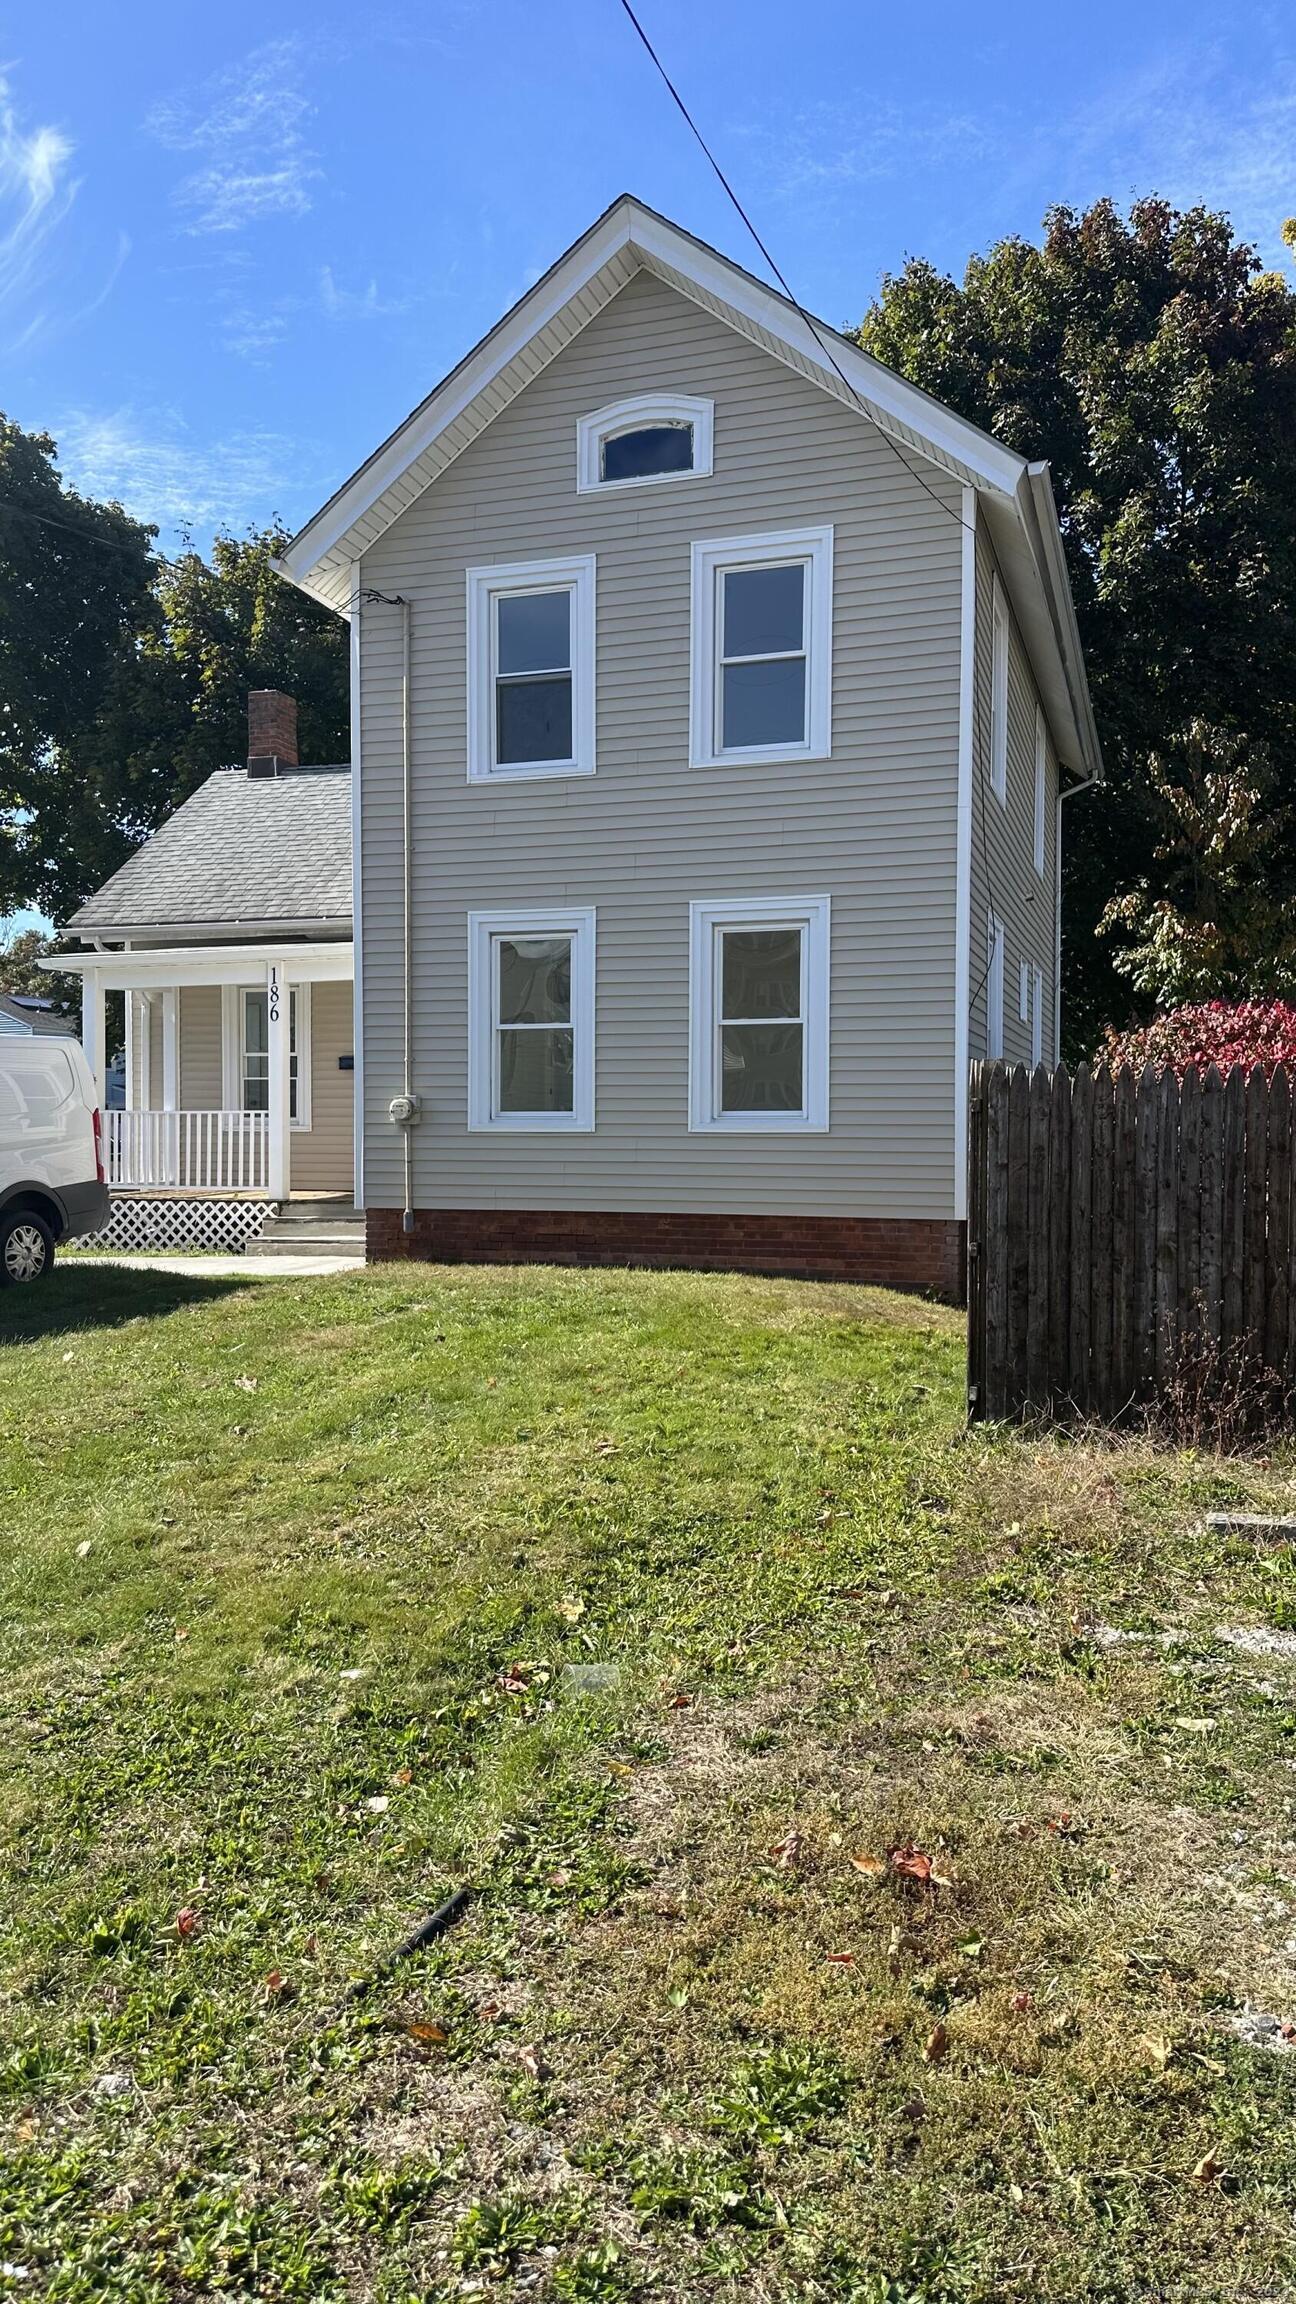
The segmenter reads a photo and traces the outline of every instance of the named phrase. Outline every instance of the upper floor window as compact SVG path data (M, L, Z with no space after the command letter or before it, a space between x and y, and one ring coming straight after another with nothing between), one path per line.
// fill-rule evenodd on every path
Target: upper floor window
M595 563L592 555L571 559L485 567L468 570L468 775L469 781L594 773L595 763Z
M692 552L691 760L694 766L827 756L831 747L832 527L693 543Z
M691 396L667 393L637 395L605 407L578 421L578 493L710 475L713 456L713 402Z
M991 707L990 721L991 749L990 779L992 788L999 802L1006 806L1007 792L1009 663L1009 628L1007 607L997 575L993 583L991 604L992 626Z

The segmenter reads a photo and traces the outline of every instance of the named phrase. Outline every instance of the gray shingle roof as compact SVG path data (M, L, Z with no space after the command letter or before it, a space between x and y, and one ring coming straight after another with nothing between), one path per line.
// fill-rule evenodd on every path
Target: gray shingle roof
M66 928L73 935L155 928L222 931L314 923L341 930L352 920L350 767L287 769L272 777L249 777L243 768L216 771L71 919Z

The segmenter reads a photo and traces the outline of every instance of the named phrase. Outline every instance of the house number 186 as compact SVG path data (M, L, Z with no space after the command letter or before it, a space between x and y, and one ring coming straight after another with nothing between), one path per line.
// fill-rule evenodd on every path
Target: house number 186
M280 1009L279 988L279 982L277 971L272 970L270 975L268 997L268 1011L269 1021L273 1023L278 1021Z

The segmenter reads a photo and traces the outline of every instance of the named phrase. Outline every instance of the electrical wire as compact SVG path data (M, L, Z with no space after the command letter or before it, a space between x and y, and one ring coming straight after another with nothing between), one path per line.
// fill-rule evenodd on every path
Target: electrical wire
M794 309L853 401L887 445L910 478L915 479L944 515L954 520L964 532L974 532L970 523L931 487L882 424L840 364L823 327L794 294L784 274L720 164L661 59L630 0L618 2L677 109L789 305ZM990 909L997 921L1000 917L990 870L985 749L981 741L980 685L973 674L973 747L977 758L982 807L982 863ZM968 996L970 1010L987 986L993 965L993 939L982 975Z
M0 512L8 512L18 517L32 520L110 550L135 556L139 548L128 543L111 538L89 527L67 521L0 496ZM183 565L182 561L172 559L152 546L146 546L147 556L170 569L177 569Z

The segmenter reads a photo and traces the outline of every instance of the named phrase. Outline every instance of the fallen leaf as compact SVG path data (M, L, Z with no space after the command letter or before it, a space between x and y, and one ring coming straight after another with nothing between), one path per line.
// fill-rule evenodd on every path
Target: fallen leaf
M911 1878L922 1886L947 1887L953 1884L952 1875L938 1872L933 1859L911 1841L890 1849L889 1858L892 1869L904 1877Z
M412 1780L412 1770L406 1766L396 1770L391 1779L392 1785L400 1787L408 1786Z
M1149 2031L1139 2036L1137 2045L1149 2063L1159 2070L1164 2071L1168 2065L1172 2054L1172 2043L1162 2034Z
M787 1870L794 1868L803 1847L802 1835L793 1827L780 1840L773 1844L767 1852L770 1859L778 1864L780 1869Z
M435 2046L442 2046L447 2044L449 2037L447 2029L439 2023L427 2019L406 2023L403 2028L407 2036L424 2045Z
M1216 2148L1212 2147L1201 2158L1193 2169L1192 2174L1194 2180L1206 2186L1216 2183L1224 2172L1224 2164Z
M885 1859L871 1854L857 1853L851 1856L850 1861L853 1868L862 1875L869 1877L883 1876L887 1869Z
M183 1940L191 1939L197 1932L200 1925L200 1915L196 1909L186 1905L177 1913L174 1925L178 1936Z
M499 2021L504 2012L501 2004L487 2000L478 2004L475 2010L476 2017L484 2023L493 2024Z
M89 1555L92 1548L91 1541L87 1539L79 1543L76 1548L76 1558L85 1559Z
M940 2061L947 2053L949 2046L949 2035L943 2023L936 2022L923 2045L923 2059L930 2064Z
M586 1607L584 1599L576 1595L567 1595L557 1603L557 1612L566 1622L574 1624L579 1622L585 1613Z
M369 1812L375 1815L385 1814L390 1806L390 1801L388 1796L384 1794L379 1794L368 1797L363 1804Z
M235 1387L247 1393L253 1393L257 1391L259 1383L259 1378L241 1374L233 1379Z
M268 2003L275 2004L285 2003L293 1997L293 1986L278 1968L271 1970L264 1979L263 1992Z
M1034 2006L1033 1997L1029 1991L1019 1990L1012 1994L1010 2004L1011 2012L1017 2015L1024 2015L1030 2013Z
M677 1690L668 1700L668 1709L682 1709L691 1707L692 1699L688 1693L682 1690Z
M518 2049L518 2060L524 2070L533 2080L540 2081L549 2075L550 2068L540 2048L534 2044L527 2044Z
M826 1957L830 1963L846 1967L854 1967L856 1963L856 1956L850 1952L838 1952L836 1953L828 1953Z

